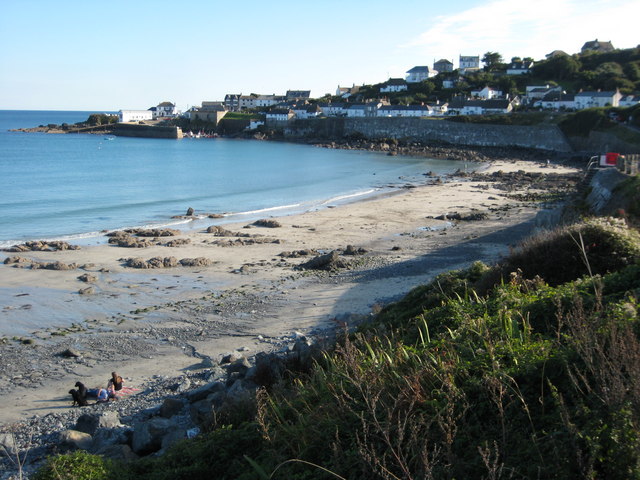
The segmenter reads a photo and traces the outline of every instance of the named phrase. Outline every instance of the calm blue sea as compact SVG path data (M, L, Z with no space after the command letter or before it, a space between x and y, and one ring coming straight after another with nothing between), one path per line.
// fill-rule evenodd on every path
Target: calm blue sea
M176 223L171 217L185 214L190 206L198 213L224 213L230 215L219 223L298 212L354 199L409 182L422 180L424 172L449 173L461 166L456 162L384 155L375 153L324 149L295 144L225 139L185 139L181 140L141 139L119 137L110 140L101 135L62 135L13 132L9 129L47 124L73 123L85 120L91 112L51 111L0 111L0 247L32 239L67 239L98 238L101 231L144 225L170 225Z

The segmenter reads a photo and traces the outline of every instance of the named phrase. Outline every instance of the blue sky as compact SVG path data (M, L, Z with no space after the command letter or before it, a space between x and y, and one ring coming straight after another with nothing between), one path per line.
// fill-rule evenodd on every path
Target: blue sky
M611 40L616 48L632 48L640 43L637 24L640 12L639 0L540 0L533 2L514 0L465 1L399 0L318 0L310 2L284 0L235 2L211 0L172 1L156 0L97 1L0 0L0 109L46 109L102 111L124 109L145 109L166 100L175 102L182 110L206 100L222 100L226 93L284 94L288 89L311 90L313 97L335 92L336 86L380 82L390 77L402 77L413 65L433 65L434 59L447 58L457 66L459 55L482 55L488 51L499 52L506 60L514 56L539 58L556 49L576 54L587 40Z

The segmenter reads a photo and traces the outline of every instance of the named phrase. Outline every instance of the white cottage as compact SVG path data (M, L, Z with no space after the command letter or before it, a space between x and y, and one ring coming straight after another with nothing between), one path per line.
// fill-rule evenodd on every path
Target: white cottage
M622 96L618 90L614 91L599 91L581 92L575 95L575 108L579 110L588 108L612 106L615 107L619 106L619 102Z

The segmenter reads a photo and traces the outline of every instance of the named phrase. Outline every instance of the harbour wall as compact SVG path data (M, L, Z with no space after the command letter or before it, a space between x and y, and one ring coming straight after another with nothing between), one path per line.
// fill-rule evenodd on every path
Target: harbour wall
M394 138L410 141L445 143L469 146L516 147L569 153L573 151L572 146L559 128L554 125L524 126L476 124L452 122L439 119L411 118L323 118L319 119L295 120L287 124L283 131L285 138L299 138L306 137L324 139L339 139L356 136L374 139Z
M155 138L178 139L183 138L182 130L176 126L157 126L122 123L118 123L113 128L113 135L127 137L150 138Z

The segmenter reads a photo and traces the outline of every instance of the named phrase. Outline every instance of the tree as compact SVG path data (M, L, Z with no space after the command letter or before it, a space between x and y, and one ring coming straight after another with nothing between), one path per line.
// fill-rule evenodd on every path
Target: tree
M488 52L483 56L482 61L485 65L485 70L492 71L496 70L498 66L503 63L502 62L503 59L500 53L494 52Z

